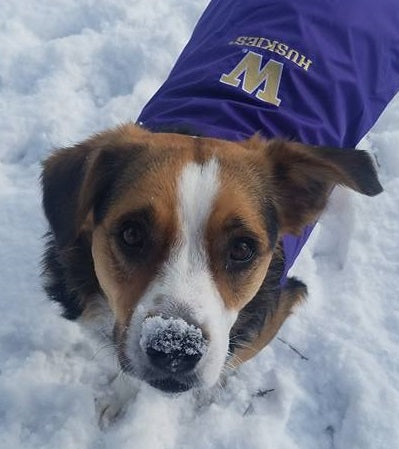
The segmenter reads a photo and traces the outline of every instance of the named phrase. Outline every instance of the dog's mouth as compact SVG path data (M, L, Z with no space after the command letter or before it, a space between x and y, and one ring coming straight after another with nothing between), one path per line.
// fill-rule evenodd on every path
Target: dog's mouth
M195 373L185 374L184 375L178 374L168 374L155 371L151 369L147 369L140 378L148 384L157 389L165 393L175 394L178 393L183 393L197 387L200 387L201 385L197 376Z
M187 391L191 389L192 385L189 383L185 383L181 382L176 379L172 378L166 378L162 379L157 379L149 381L149 384L153 387L158 389L166 393L182 393Z
M198 377L193 373L182 375L177 374L175 375L164 376L163 374L152 369L146 369L142 372L139 370L134 369L133 364L123 353L119 352L118 355L121 368L127 374L143 381L155 388L163 392L172 394L177 393L182 393L199 386Z

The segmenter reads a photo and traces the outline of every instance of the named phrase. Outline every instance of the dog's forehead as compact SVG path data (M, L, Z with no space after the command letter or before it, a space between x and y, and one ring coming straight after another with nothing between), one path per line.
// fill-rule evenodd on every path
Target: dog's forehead
M129 160L113 186L113 191L108 193L112 207L108 207L107 215L113 218L137 209L151 207L158 215L171 216L181 198L181 186L183 181L183 190L187 191L194 182L199 182L201 187L192 192L199 198L206 188L208 183L217 183L218 188L212 198L219 208L223 204L225 209L237 207L238 199L247 202L252 202L254 190L260 189L258 176L251 176L251 171L255 171L258 164L259 155L238 144L221 140L165 133L151 134L136 137L132 143L142 149L142 157ZM209 176L210 164L218 168ZM218 197L223 197L224 201L217 201ZM231 195L230 201L225 200Z
M228 141L221 139L194 136L172 133L142 133L144 134L134 135L132 142L147 149L147 157L168 160L170 156L178 160L186 161L194 161L198 163L203 163L212 158L216 157L223 163L242 165L253 160L259 160L261 157L261 152L256 145Z

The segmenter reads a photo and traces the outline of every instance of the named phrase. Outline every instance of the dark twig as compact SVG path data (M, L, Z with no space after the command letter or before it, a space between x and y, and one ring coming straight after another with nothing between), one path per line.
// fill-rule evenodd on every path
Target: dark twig
M267 395L269 393L275 391L275 389L266 389L264 390L259 390L255 393L255 397L263 397Z
M286 341L280 337L277 337L278 340L282 342L282 343L286 345L298 355L299 355L302 360L304 360L308 361L310 359L308 358L302 354L294 347Z
M267 389L263 390L259 390L251 396L254 398L260 397L264 397L269 393L275 391L275 389ZM251 401L246 409L243 414L243 416L247 416L245 415L252 413L254 410L253 404L252 401Z
M246 409L243 414L243 416L246 416L248 414L252 414L252 413L254 410L252 403L253 402L251 402Z

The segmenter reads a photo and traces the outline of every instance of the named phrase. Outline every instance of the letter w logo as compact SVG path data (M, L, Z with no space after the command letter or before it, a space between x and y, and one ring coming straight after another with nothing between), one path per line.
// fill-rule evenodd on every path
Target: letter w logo
M278 97L278 93L282 72L284 65L270 58L267 63L261 68L263 60L262 56L256 53L249 51L229 74L223 74L220 78L220 82L236 87L240 86L242 74L243 76L241 88L246 92L252 94L257 89L256 98L279 107L281 101ZM264 86L262 90L262 83Z

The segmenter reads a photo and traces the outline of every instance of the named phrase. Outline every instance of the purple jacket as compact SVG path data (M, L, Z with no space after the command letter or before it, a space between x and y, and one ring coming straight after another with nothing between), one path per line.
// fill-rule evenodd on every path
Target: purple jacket
M258 132L269 138L277 136L315 145L325 145L335 147L355 147L375 122L399 88L399 0L303 0L212 0L197 25L190 40L177 61L167 80L144 108L138 119L145 127L154 131L179 127L190 129L201 135L236 141L245 139ZM282 283L314 227L308 226L300 237L286 235L283 239L286 260Z

